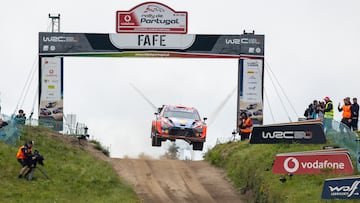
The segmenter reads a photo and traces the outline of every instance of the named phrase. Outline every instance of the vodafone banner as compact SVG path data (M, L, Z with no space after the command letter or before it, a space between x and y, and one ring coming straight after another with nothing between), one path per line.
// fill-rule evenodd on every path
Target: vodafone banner
M307 152L302 154L298 153L278 154L275 159L274 166L273 164L272 172L276 174L309 174L332 173L349 174L353 174L353 166L348 153L344 152L325 152L321 153L317 152L312 153Z

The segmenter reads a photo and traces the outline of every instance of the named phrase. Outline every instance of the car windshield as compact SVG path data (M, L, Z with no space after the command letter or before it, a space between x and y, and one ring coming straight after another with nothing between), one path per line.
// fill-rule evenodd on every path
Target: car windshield
M164 113L164 117L168 117L183 118L187 119L200 120L200 118L196 111L191 112L183 111L165 111Z

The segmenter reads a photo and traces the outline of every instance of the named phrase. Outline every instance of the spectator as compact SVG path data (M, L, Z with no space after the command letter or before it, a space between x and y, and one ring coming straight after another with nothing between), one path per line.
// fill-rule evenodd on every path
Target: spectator
M307 120L314 119L318 118L317 117L318 110L317 109L318 105L318 101L316 100L314 100L313 103L309 104L308 108L305 111L304 116L305 116Z
M311 103L308 107L308 109L307 107L304 113L304 117L305 115L306 120L310 120L311 118L312 112L311 111L312 107L311 109Z
M0 119L0 128L4 127L5 126L9 124L1 118Z
M317 108L318 114L318 119L323 120L324 116L325 104L323 101L319 101L319 104Z
M324 114L324 121L323 119L324 129L325 133L330 132L328 131L332 129L332 121L334 117L333 103L327 95L324 99L325 103Z
M15 117L15 122L18 124L24 125L26 120L26 117L24 112L21 108L18 112L18 113Z
M313 119L317 119L318 109L319 104L317 100L314 100L312 104L312 111L311 118Z
M358 130L358 126L359 110L359 106L357 102L357 98L354 97L353 100L353 104L351 106L352 121L351 126L353 131L357 131Z
M248 116L246 112L241 112L240 116L241 118L239 125L241 139L249 139L249 137L252 131L252 127L253 125L252 121Z
M344 130L344 125L348 127L350 131L352 122L351 123L352 118L351 107L352 106L350 101L350 97L345 97L343 101L344 101L344 105L340 107L340 103L338 104L338 108L339 112L342 112L342 119L340 125L340 132L343 132Z

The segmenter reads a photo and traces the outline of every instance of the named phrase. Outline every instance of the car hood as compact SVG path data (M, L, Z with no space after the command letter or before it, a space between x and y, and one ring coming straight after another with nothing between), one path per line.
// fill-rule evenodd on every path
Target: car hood
M170 117L169 118L165 118L170 121L171 124L175 127L187 128L191 128L195 126L193 125L199 122L198 120L182 118Z

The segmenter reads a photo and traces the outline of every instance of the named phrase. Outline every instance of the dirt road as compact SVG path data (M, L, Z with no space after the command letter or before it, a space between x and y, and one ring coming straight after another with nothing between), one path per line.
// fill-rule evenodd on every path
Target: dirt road
M161 160L131 159L120 159L112 158L111 162L119 175L131 184L138 195L145 203L168 203L172 202L181 203L187 202L210 203L214 202L229 203L242 202L239 193L235 191L229 182L225 178L223 171L210 165L206 162L202 161Z

